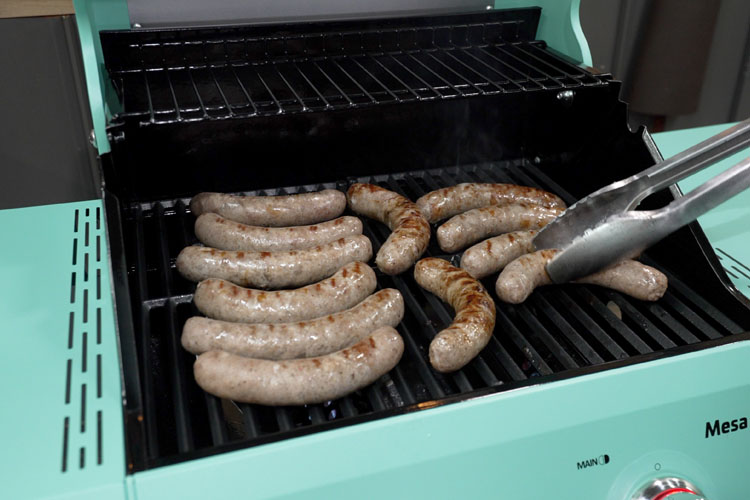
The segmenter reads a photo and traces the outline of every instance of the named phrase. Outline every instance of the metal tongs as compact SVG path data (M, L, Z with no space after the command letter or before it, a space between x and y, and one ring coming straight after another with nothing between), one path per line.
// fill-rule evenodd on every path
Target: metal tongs
M750 187L750 158L747 158L661 209L650 211L634 211L640 202L651 193L666 187L750 145L750 119L749 119L637 174L604 187L580 200L566 210L562 215L539 232L533 241L537 250L554 248L562 250L547 264L547 272L554 283L564 283L596 272L624 259L636 257L647 248L681 227L693 221L699 216Z

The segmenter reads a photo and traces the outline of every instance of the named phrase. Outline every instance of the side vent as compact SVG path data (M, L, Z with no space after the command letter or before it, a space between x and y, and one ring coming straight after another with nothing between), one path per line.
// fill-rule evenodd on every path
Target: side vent
M106 271L106 262L102 260L101 208L75 209L72 224L72 261L70 285L70 308L64 341L67 347L68 357L65 368L65 383L64 392L65 412L62 420L62 472L70 472L103 464L103 427L107 424L102 401L102 364L107 363L117 363L117 359L107 359L102 349L102 273Z

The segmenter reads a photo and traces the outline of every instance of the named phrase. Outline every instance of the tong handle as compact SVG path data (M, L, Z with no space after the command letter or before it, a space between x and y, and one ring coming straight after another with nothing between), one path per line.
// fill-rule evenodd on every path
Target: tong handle
M640 189L633 193L635 196L630 202L626 209L633 209L647 196L680 180L750 145L750 119L746 119L738 124L707 139L633 176L631 182L637 183Z
M639 173L606 186L590 194L567 209L563 215L543 228L534 239L535 249L552 248L566 248L585 230L594 228L613 217L632 210L648 195L698 171L750 145L750 118L686 150Z
M622 259L635 257L647 248L681 227L691 222L704 213L750 187L750 158L747 158L661 209L650 211L627 211L613 216L574 240L552 259L547 265L546 270L553 282L564 283L600 270Z
M674 230L696 219L701 215L750 187L750 158L746 158L729 169L716 176L670 204L666 209L666 217L673 220Z

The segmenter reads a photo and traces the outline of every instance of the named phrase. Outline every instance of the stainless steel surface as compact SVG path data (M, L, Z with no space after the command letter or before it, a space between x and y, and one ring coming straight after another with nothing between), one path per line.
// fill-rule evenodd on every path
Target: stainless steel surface
M637 491L631 498L631 500L653 500L660 499L668 500L686 499L699 500L706 500L701 491L694 485L688 481L680 478L672 477L665 477L652 480ZM667 493L672 490L674 493Z
M559 92L556 96L558 100L568 103L572 102L575 96L575 92L572 90L567 90Z
M646 196L702 169L750 144L750 119L739 124L635 175L607 186L578 201L559 218L539 232L534 241L536 249L555 248L562 250L546 267L553 282L561 283L590 274L622 259L636 256L646 248L719 204L750 186L750 160L743 161L663 209L647 211L632 211Z

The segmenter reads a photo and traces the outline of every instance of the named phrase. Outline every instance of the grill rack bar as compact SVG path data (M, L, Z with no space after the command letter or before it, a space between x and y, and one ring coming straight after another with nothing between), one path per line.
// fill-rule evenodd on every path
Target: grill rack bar
M135 291L137 302L141 304L140 313L140 333L137 337L140 341L139 358L141 362L140 378L142 385L143 414L145 423L146 447L151 454L158 455L160 451L156 428L157 423L156 404L153 392L154 384L152 371L151 351L149 343L150 335L150 328L147 299L147 282L145 274L145 267L136 265L135 272L129 274L131 281L135 281L135 287L131 284L130 289ZM134 234L135 252L134 261L139 262L145 262L145 246L143 226L143 212L136 207L136 213Z
M498 304L497 329L487 348L469 365L455 374L439 374L430 367L426 350L432 337L452 319L451 309L434 296L419 288L409 275L387 276L377 272L380 288L396 287L404 297L407 313L399 329L405 341L404 357L395 369L368 388L326 405L272 408L243 404L230 406L200 390L192 379L191 367L193 356L179 348L179 328L189 316L197 313L191 303L194 285L178 276L173 262L183 246L196 242L192 234L193 215L187 210L187 200L135 204L126 211L126 229L136 236L130 240L128 268L132 291L140 301L141 375L147 438L147 468L237 446L249 446L311 431L382 416L390 412L485 391L516 387L538 377L558 376L632 356L652 354L674 345L679 347L740 333L742 328L669 272L670 287L664 299L656 304L647 304L595 287L573 285L540 289L526 303L516 306ZM374 182L414 199L430 190L462 182L511 182L551 189L570 202L570 196L529 162L510 162L361 178L355 181ZM376 251L388 235L388 230L381 224L363 218L365 232ZM315 191L327 188L344 189L350 182L263 191L268 195ZM158 383L159 373L153 374L150 368L165 362L170 372L169 383ZM449 258L432 241L426 255ZM158 331L168 349L152 349ZM619 319L610 304L618 305L624 319ZM164 422L164 414L172 415L174 422ZM643 323L648 327L639 330L635 325Z

